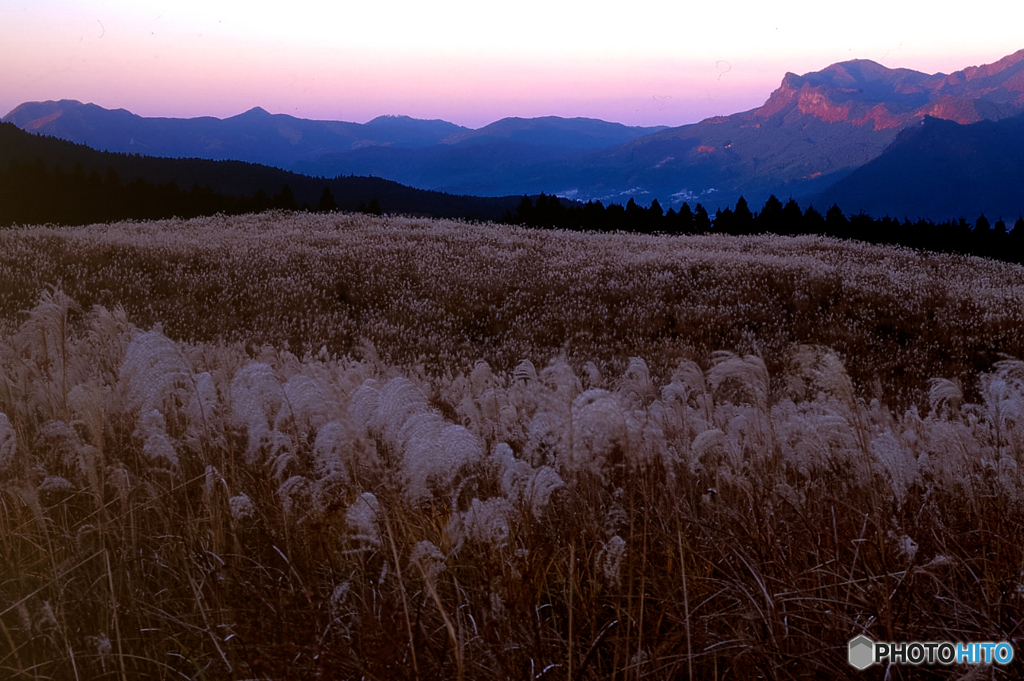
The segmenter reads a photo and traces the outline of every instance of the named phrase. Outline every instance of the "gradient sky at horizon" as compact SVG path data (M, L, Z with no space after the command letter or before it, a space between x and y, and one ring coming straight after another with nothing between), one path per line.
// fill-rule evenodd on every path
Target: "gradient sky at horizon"
M232 116L256 106L305 118L364 122L383 113L442 119L475 128L507 116L584 116L637 125L679 125L760 106L787 71L806 73L846 59L867 58L889 67L944 73L997 60L1024 47L1024 3L976 0L965 10L922 9L889 0L863 0L855 5L826 7L819 0L743 1L668 5L660 0L566 2L521 0L514 7L467 0L343 2L296 0L271 6L213 0L61 2L53 0L0 0L0 116L27 100L76 99L147 116Z

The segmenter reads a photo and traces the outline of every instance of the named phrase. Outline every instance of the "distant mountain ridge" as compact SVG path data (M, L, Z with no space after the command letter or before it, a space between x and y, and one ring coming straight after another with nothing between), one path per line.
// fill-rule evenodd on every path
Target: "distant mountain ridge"
M734 204L741 195L758 206L771 194L804 202L826 197L826 190L882 155L901 133L931 118L962 125L1006 120L1024 112L1024 53L1023 49L990 64L965 68L950 74L927 74L908 69L891 69L870 60L847 60L801 76L788 72L761 107L674 128L635 128L598 120L548 117L530 119L506 118L474 131L442 122L385 116L365 124L304 120L255 109L230 119L144 119L122 110L112 112L76 102L25 103L3 119L25 129L117 151L255 161L314 176L370 175L429 190L486 196L551 193L582 200L658 202L665 206L700 202L710 209Z
M985 120L1000 120L1024 111L1024 49L991 65L970 68L950 74L929 75L906 69L890 69L869 60L846 61L800 77L789 72L762 107L655 133L627 144L613 163L642 155L646 166L636 163L651 194L661 197L674 191L681 196L705 196L712 192L728 204L744 193L758 203L771 192L806 199L881 154L903 129L928 116L964 124ZM687 144L688 150L681 156L659 156L661 149L671 142Z
M398 146L412 148L432 146L452 135L469 129L445 121L415 119L405 116L381 116L363 124L335 121L308 120L281 114L271 114L258 106L231 118L144 118L123 109L111 110L73 100L24 103L17 107L2 119L30 132L45 134L106 151L173 157L192 157L216 160L236 160L265 164L287 169L297 161L316 158L328 152L371 146Z
M282 114L272 114L259 107L229 118L145 118L123 109L110 110L73 100L23 103L1 119L29 132L45 134L106 151L174 157L189 157L256 162L291 170L296 163L308 163L329 154L337 154L372 147L420 149L438 145L452 146L467 143L510 142L523 145L590 149L614 146L664 127L632 127L595 119L547 117L530 119L506 118L476 130L440 120L424 120L403 116L383 115L363 124L340 121L308 120Z

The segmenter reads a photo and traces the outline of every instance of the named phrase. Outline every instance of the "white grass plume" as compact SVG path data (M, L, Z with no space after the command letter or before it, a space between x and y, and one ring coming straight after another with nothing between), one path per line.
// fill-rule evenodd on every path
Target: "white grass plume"
M649 369L646 362L640 357L630 357L627 370L619 382L617 392L640 405L646 405L656 398L658 393L657 389L651 380Z
M69 312L77 307L74 301L58 289L52 288L42 293L38 302L14 336L13 345L29 359L28 364L35 375L33 401L37 407L43 408L51 419L64 416L60 410L66 409L66 397L71 388L85 377L81 372L82 367L73 361Z
M606 478L609 458L613 453L629 451L629 438L625 412L616 395L601 389L591 389L579 395L572 404L572 414L573 438L570 456L560 462L565 470L574 475L586 470L602 478Z
M535 469L526 462L515 458L512 449L504 442L496 444L491 455L491 462L495 465L503 496L514 504L526 506L537 520L541 520L554 492L565 486L565 482L551 466L542 466Z
M942 378L932 378L929 382L929 404L933 414L951 413L959 408L963 399L962 389L958 381Z
M264 363L252 362L241 369L235 376L231 384L232 411L238 422L246 427L248 438L246 458L249 463L253 463L259 458L262 447L272 444L280 444L280 438L274 438L272 434L277 431L272 427L285 399L285 394L272 368Z
M535 519L541 520L555 491L565 487L565 482L552 467L543 466L533 471L530 476L523 494L524 499L528 502L530 510Z
M717 393L731 387L729 394L738 401L744 398L755 406L763 409L767 407L769 395L769 374L762 359L753 355L740 356L726 351L719 351L712 354L714 363L707 374L707 380Z
M621 567L627 552L627 542L618 535L614 535L607 542L603 543L602 547L595 557L595 571L602 576L608 586L617 587L621 581Z
M870 445L871 451L882 466L888 479L895 498L897 508L901 508L906 498L908 488L920 480L920 471L917 459L910 451L903 447L900 443L889 431L873 439Z
M380 546L380 533L379 529L380 509L380 504L375 495L369 492L364 492L348 507L346 514L346 523L353 532L351 538L366 548L375 548Z
M339 410L339 405L330 393L328 386L322 385L320 381L300 373L290 377L283 387L286 406L300 437L328 422ZM280 411L274 428L284 430L286 426L282 422L285 417L285 410Z
M256 513L256 509L254 504L249 496L245 494L240 494L232 497L228 500L230 512L233 519L237 521L249 520L255 517Z
M854 389L842 360L835 351L827 347L803 344L795 347L792 357L793 370L786 375L786 382L789 392L798 400L812 400L821 397L832 398L844 404L852 404L854 397Z
M168 338L158 329L134 335L128 346L120 371L120 381L127 394L128 409L145 411L164 408L164 401L177 393L183 395L186 385L191 382L191 370L181 354L178 344Z
M456 552L467 542L473 542L497 549L504 548L507 544L513 529L511 520L514 514L514 508L508 500L502 497L495 497L481 501L476 498L472 499L469 508L465 511L453 514L446 528L446 532L454 544Z
M390 380L378 389L376 384L363 384L353 397L351 409L357 420L365 423L370 431L379 435L400 458L401 480L410 503L416 504L430 497L432 486L447 487L464 466L480 461L483 455L482 441L463 426L449 423L430 407L423 392L407 379L399 377Z
M433 543L423 539L415 545L409 559L410 566L417 566L422 575L430 582L434 582L438 575L446 568L446 559L442 551Z

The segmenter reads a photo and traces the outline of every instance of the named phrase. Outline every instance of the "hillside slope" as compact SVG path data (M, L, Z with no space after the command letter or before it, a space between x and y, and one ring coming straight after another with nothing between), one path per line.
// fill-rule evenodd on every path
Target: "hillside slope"
M972 221L984 213L993 221L999 218L1014 220L1024 212L1024 114L1013 118L964 125L928 117L912 127L905 129L883 153L827 189L814 200L818 205L827 206L836 203L849 213L863 211L873 215L941 220L966 218Z
M498 219L508 210L514 210L522 197L503 197L485 198L451 195L407 187L392 181L369 177L340 177L329 180L311 177L267 166L236 161L218 161L192 158L174 159L97 151L89 147L46 136L29 134L8 123L0 123L0 172L8 170L12 163L34 166L38 164L50 174L59 166L66 173L78 166L86 176L96 172L98 180L113 170L120 182L127 183L140 179L155 185L174 183L181 189L204 188L231 197L247 197L259 192L272 197L288 186L298 205L316 206L326 187L331 192L339 209L352 210L376 200L384 211L470 219ZM59 193L53 194L41 188L34 188L44 194L36 203L41 209L61 200Z

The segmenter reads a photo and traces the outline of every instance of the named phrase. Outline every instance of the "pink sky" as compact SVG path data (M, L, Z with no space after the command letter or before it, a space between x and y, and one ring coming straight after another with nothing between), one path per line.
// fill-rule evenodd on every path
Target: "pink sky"
M217 0L162 2L69 2L0 0L0 116L24 101L68 98L153 116L232 116L255 106L300 117L363 122L384 113L443 119L475 128L506 116L586 116L636 125L678 125L760 106L788 70L802 74L846 59L869 58L888 66L942 73L994 61L1023 47L1024 5L976 0L968 13L915 12L890 1L863 0L851 14L840 17L824 14L820 2L724 2L672 8L656 0L568 2L527 0L497 9L475 0L446 0L430 3L387 0L351 5L294 0L271 11Z

